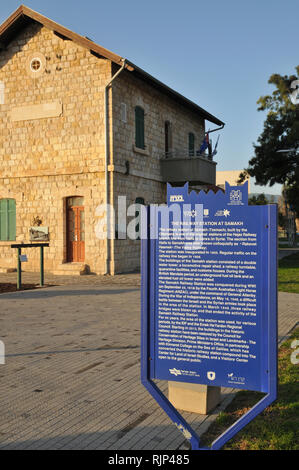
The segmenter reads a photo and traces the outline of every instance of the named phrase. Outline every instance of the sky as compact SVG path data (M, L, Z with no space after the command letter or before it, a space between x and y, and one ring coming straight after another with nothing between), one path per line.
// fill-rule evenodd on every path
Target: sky
M215 0L209 1L197 0L113 0L108 1L84 0L26 0L25 5L116 53L128 59L161 81L193 101L226 123L220 135L216 159L218 170L240 170L246 167L250 158L254 155L253 145L262 131L266 113L258 112L256 102L260 96L272 93L273 87L267 82L272 73L295 74L295 66L299 64L298 53L299 0ZM13 0L0 2L0 24L19 6L20 2ZM280 193L280 186L268 187L255 186L252 179L250 192ZM207 129L216 127L211 123L207 123Z

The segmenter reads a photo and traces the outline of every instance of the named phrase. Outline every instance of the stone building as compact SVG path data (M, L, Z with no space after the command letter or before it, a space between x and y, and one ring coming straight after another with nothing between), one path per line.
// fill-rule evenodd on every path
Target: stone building
M239 176L243 170L231 170L229 171L216 171L216 185L222 189L225 189L225 183L227 182L231 185L238 185ZM248 192L250 195L250 178L247 179L248 183Z
M216 165L211 156L199 155L197 151L204 137L206 120L223 128L223 122L200 107L160 82L130 62L24 6L20 6L0 27L0 267L4 270L16 267L16 252L9 246L13 243L26 243L49 239L50 246L45 251L45 269L60 274L90 272L99 274L132 271L139 268L139 240L102 238L97 235L98 224L109 222L107 213L100 210L101 204L109 203L117 208L118 196L126 196L127 207L131 204L165 203L166 182L179 185L186 181L202 186L215 184ZM27 249L28 262L22 269L35 271L39 268L38 250Z

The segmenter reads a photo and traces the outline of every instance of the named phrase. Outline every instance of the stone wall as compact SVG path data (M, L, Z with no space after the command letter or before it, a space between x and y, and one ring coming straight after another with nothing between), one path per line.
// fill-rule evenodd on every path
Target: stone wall
M104 95L105 85L117 69L110 61L95 56L89 51L68 40L64 40L51 31L33 22L11 42L7 50L0 52L0 81L4 88L0 101L0 198L12 198L16 200L17 221L16 232L16 242L29 243L29 231L35 217L40 217L43 226L49 227L50 247L45 250L45 270L56 270L59 265L66 262L66 197L84 196L85 218L85 261L91 272L104 273L106 269L106 241L98 238L94 232L101 218L96 208L105 201L105 150ZM139 197L144 197L145 204L166 202L166 184L161 181L160 161L165 149L164 121L170 121L172 130L172 149L188 152L188 133L192 131L196 135L195 148L199 147L204 134L204 119L127 71L123 71L114 82L109 92L109 146L110 152L109 169L109 202L117 206L117 196L127 196L127 207ZM126 239L109 241L111 257L110 264L112 273L138 270L140 263L140 241ZM135 115L134 110L137 105L143 107L145 114L145 150L135 149ZM0 241L0 267L16 267L16 252L10 248L11 241ZM39 250L27 250L29 262L23 265L24 270L39 270ZM126 107L126 123L122 119L122 109L124 103ZM40 63L39 71L34 70L33 58Z
M162 182L160 166L160 159L164 156L165 146L165 136L164 125L166 120L171 123L172 137L172 149L178 151L185 152L186 158L188 154L188 135L191 131L195 136L195 148L199 148L204 136L204 119L200 117L172 99L143 81L135 77L129 71L123 71L113 83L113 154L110 164L110 176L114 189L114 205L117 206L117 197L127 195L127 207L135 202L137 197L143 197L146 205L153 203L157 204L166 203L166 184ZM140 241L128 240L115 240L114 245L115 258L113 265L114 272L132 271L138 269L140 265ZM135 148L135 106L141 106L145 112L145 151ZM126 123L122 119L122 104L126 104ZM129 172L125 174L127 170L125 162L129 162ZM132 220L134 216L127 220Z
M1 198L16 198L17 213L16 242L0 242L0 250L1 256L0 267L16 267L16 251L10 248L11 243L30 243L29 236L29 228L32 224L33 218L37 216L42 220L42 225L49 227L50 247L45 249L45 269L50 271L57 270L57 266L66 262L66 198L76 195L84 197L86 235L85 233L85 262L90 268L91 272L104 273L106 254L105 241L99 240L95 235L95 228L98 221L96 214L96 208L98 204L103 203L104 183L103 173L54 176L45 176L33 178L13 178L14 190L6 190L0 185ZM22 251L28 255L28 262L22 266L24 270L33 271L39 269L39 250L27 248Z
M195 136L195 148L199 148L204 136L204 119L199 116L160 91L154 88L142 80L135 77L128 71L123 71L113 83L113 132L114 146L113 163L119 172L125 171L124 163L129 160L130 166L130 174L142 177L147 177L152 180L161 180L160 159L164 156L165 144L165 136L164 125L167 120L171 123L172 143L172 150L184 152L188 156L188 135L191 131ZM134 111L136 106L141 106L145 112L145 151L135 148L135 115ZM121 109L122 103L126 105L126 113L127 121L123 123Z
M95 228L97 223L96 206L104 201L105 188L104 177L105 146L104 137L104 87L111 75L111 62L94 56L87 50L67 40L62 39L49 30L35 23L22 31L10 44L7 50L0 53L0 80L4 85L4 104L0 104L0 198L16 198L17 223L16 230L16 242L29 243L29 230L34 218L38 216L42 221L42 226L49 226L50 240L50 247L45 250L45 269L52 270L66 260L66 238L65 201L68 196L84 196L86 234L85 249L86 256L85 263L90 266L90 271L101 273L105 272L106 244L95 237ZM30 111L30 106L55 103L62 103L62 114L56 117L47 117L47 110L43 118L30 120L24 119L24 109ZM10 248L11 242L0 241L0 266L16 267L16 251ZM22 266L27 270L39 269L38 250L28 250L28 262ZM30 58L41 57L42 69L35 75L30 68Z

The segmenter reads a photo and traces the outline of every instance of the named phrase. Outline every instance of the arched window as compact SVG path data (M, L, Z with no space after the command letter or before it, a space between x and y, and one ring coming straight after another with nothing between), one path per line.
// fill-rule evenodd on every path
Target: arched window
M135 144L137 148L143 149L145 148L144 129L144 110L140 106L136 106L135 109Z
M0 202L0 241L14 241L16 238L16 203L14 199L1 199Z
M194 156L195 146L195 138L194 134L190 132L188 136L188 145L189 157Z
M164 130L165 128L165 156L166 158L170 156L172 148L172 138L171 125L170 121L165 121Z

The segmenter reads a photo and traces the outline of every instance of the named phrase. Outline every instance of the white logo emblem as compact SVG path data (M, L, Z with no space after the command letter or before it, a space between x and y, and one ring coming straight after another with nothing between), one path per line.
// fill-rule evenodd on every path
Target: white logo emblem
M229 380L227 381L230 383L240 384L244 384L245 382L245 378L243 377L238 377L233 374L235 373L230 373L228 374L227 375Z
M175 376L182 375L181 371L174 368L173 369L169 369L170 374L175 375Z
M225 218L230 215L230 211L226 209L222 210L218 210L215 214L215 216L224 216Z
M230 204L233 205L239 205L243 204L242 201L242 191L240 190L231 190L230 193Z
M207 372L207 378L212 381L215 380L216 376L216 373L211 371Z

